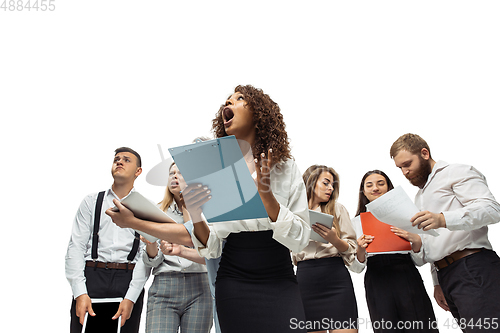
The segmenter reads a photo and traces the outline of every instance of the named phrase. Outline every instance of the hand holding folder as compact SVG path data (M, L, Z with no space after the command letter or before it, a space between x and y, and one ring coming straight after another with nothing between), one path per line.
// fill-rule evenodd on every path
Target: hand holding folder
M183 196L189 198L190 188L196 190L201 183L202 189L206 186L211 198L202 204L203 214L209 223L263 218L267 218L267 213L246 163L237 140L234 136L229 136L207 141L199 142L181 147L169 148L169 151L188 186L183 192Z
M365 213L361 213L360 215L363 232L364 234L374 236L373 240L365 250L369 253L386 253L404 251L408 251L412 250L410 242L394 234L391 230L391 226L378 220L369 212Z

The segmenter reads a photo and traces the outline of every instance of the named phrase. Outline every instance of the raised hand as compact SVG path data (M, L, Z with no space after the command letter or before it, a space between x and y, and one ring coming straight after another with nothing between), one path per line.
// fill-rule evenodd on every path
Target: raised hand
M195 184L189 184L182 192L182 196L187 210L194 224L195 223L202 222L202 216L201 218L202 210L202 206L212 198L210 189L202 184L197 183Z

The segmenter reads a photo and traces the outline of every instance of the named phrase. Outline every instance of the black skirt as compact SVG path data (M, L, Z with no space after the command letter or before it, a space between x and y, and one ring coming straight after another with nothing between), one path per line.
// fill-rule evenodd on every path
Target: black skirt
M291 261L289 249L272 238L273 232L269 231L249 232L234 233L229 235L224 247L216 280L216 305L220 328L223 333L288 332L306 332L297 328L296 322L303 322L305 318L299 290Z
M367 258L367 270L365 274L365 289L368 308L374 332L378 333L385 332L403 332L398 327L411 327L411 332L438 332L436 320L431 302L423 283L422 279L409 254L380 254Z
M349 273L341 257L326 258L307 260L298 262L297 277L306 315L306 320L312 327L307 331L313 331L343 329L356 329L358 316L357 305L352 281Z

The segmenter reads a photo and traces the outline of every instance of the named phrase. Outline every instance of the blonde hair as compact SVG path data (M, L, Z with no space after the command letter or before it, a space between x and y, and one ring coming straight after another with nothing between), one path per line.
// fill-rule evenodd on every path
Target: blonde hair
M412 154L419 154L424 147L429 151L429 157L431 157L430 148L426 141L418 135L409 133L401 136L393 143L390 149L390 155L393 159L400 151L404 150L409 152Z
M158 204L160 205L160 209L165 212L166 212L172 203L174 199L174 195L170 192L168 185L167 186L165 191L164 198ZM170 165L169 170L169 174L171 169L175 163L176 162L174 162Z
M309 201L313 198L316 185L320 176L324 172L329 172L333 177L333 191L332 195L328 201L320 203L321 212L331 215L334 217L333 223L337 234L340 238L340 229L337 215L335 211L336 202L338 198L339 194L339 177L336 171L332 168L322 165L314 165L309 167L303 175L304 182L306 186L306 190L308 201Z

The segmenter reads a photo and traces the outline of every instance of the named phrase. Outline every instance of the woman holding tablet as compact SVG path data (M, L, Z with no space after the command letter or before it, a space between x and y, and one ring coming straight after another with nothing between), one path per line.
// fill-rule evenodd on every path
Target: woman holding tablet
M357 257L349 267L352 271L360 273L367 266L367 270L365 274L365 289L368 308L373 326L374 332L401 332L405 330L396 328L411 325L410 332L438 332L437 325L431 302L426 291L419 273L412 259L419 262L418 253L422 245L421 238L417 235L394 227L390 228L395 234L411 242L412 251L401 251L383 254L367 254L366 249L374 240L374 236L363 234L360 214L366 212L366 205L394 188L392 183L384 172L377 170L367 172L363 177L360 186L357 215L352 221L358 237Z
M333 168L321 165L312 165L303 175L307 193L309 209L331 215L333 219L333 227L329 228L319 223L312 224L312 230L320 235L325 241L324 243L310 240L308 246L300 252L293 253L293 258L297 266L297 277L308 323L322 323L307 329L311 332L357 332L357 321L358 317L356 300L352 281L345 264L350 264L354 259L356 244L355 232L353 228L347 211L344 206L337 202L339 194L339 177Z
M200 257L195 249L172 243L162 240L160 244L156 242L152 243L142 239L147 244L143 257L146 267L153 267L154 280L149 290L146 321L146 333L153 333L167 332L176 333L180 327L180 332L188 332L209 333L212 326L212 298L210 292L204 258ZM180 191L186 184L175 163L172 163L169 169L168 183L163 200L159 204L160 209L166 212L178 223L182 224L190 220Z
M233 135L240 141L250 144L251 151L242 151L248 167L256 182L258 192L268 214L268 218L213 223L209 226L202 217L202 205L210 199L210 189L192 183L183 192L187 207L194 223L193 242L200 254L208 258L221 257L216 282L216 306L222 332L306 332L299 325L305 318L299 290L290 257L290 250L300 252L309 242L310 230L308 219L307 197L301 175L291 155L285 126L279 106L263 91L249 85L236 87L233 93L220 108L212 122L212 130L217 138ZM222 245L225 240L223 252Z

